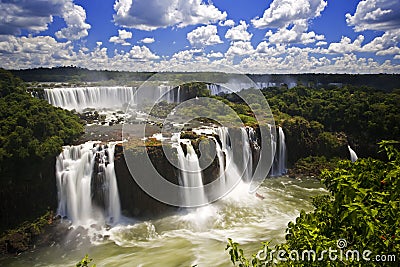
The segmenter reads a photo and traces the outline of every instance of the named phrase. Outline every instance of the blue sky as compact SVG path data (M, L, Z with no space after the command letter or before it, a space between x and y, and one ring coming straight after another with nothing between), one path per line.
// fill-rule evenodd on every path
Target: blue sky
M0 67L11 69L73 65L93 69L140 71L154 71L175 70L182 71L205 70L223 70L225 65L233 67L240 71L248 73L400 73L400 2L396 0L218 0L211 1L193 0L105 0L99 1L77 0L0 0Z

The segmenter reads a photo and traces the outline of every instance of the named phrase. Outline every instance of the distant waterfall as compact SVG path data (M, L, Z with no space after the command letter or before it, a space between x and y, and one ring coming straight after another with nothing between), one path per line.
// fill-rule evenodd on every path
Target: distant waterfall
M101 109L105 108L110 109L122 109L127 104L135 104L139 102L138 99L142 102L146 98L155 102L158 101L165 101L169 103L180 102L180 87L177 88L164 84L147 86L144 91L143 89L139 96L135 95L136 89L131 87L116 86L112 87L102 86L104 87L81 87L61 88L45 89L44 94L45 98L51 105L71 110L73 109L80 111L86 108L90 108Z
M350 154L350 158L352 162L353 162L357 161L358 157L355 151L348 145L348 149Z
M190 140L182 139L177 147L178 159L179 165L181 172L180 178L182 186L190 188L186 190L184 196L182 196L186 205L188 206L197 205L197 203L205 203L207 201L203 186L202 170L201 170L198 157L192 145ZM180 143L185 144L187 152L185 155Z
M134 89L131 87L74 87L72 88L60 88L46 89L44 90L45 96L49 103L55 106L70 110L74 109L79 111L88 108L122 108L122 105L130 103L134 95Z
M88 142L84 144L75 146L65 146L63 151L57 158L56 173L59 203L58 208L58 213L62 216L66 216L75 224L83 225L95 221L97 222L105 219L110 223L118 222L121 212L119 196L116 178L114 168L114 155L115 143L110 143L106 146L102 145L97 142ZM103 207L98 206L103 205Z

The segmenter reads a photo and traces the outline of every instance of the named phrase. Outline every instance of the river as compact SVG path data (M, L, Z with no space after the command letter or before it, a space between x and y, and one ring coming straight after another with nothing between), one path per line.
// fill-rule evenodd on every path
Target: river
M87 233L82 233L76 242L71 238L71 234L65 236L65 240L60 244L55 244L45 248L35 249L13 258L4 259L0 262L0 266L74 266L87 253L97 266L194 266L232 266L228 253L225 249L228 237L242 245L247 255L251 255L259 250L263 241L271 240L273 244L284 242L285 229L289 221L294 221L302 209L308 211L312 211L311 197L328 192L318 180L310 178L300 180L286 177L267 178L258 190L258 194L264 197L263 199L247 193L247 186L243 183L238 185L232 192L222 199L207 206L195 209L184 210L172 215L157 219L142 221L126 218L122 218L120 223L108 229L98 229L90 228ZM105 240L101 238L92 238L96 236L110 236Z

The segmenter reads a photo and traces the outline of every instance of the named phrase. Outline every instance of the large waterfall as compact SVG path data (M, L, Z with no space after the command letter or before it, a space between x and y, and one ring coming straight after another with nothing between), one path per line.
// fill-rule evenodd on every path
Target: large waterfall
M270 140L270 152L273 159L273 163L270 170L270 175L273 176L280 176L286 174L287 170L286 163L287 159L286 152L287 154L286 148L286 144L284 132L282 128L278 126L278 140L276 140L274 135L272 134L271 125L270 128L270 133L271 131Z
M182 139L177 147L179 165L181 172L180 178L182 186L189 188L189 190L186 190L184 196L183 195L185 206L199 205L196 203L206 203L207 201L203 186L203 182L202 173L200 166L198 157L192 145L190 140ZM186 146L186 156L181 146L181 145L182 144Z
M75 224L84 225L96 221L104 221L110 223L118 222L121 213L119 196L114 167L114 153L115 143L110 143L107 145L103 145L98 142L86 142L85 144L74 146L65 146L63 151L57 158L56 172L59 202L58 209L58 213L62 216L66 216Z
M146 86L146 88L140 96L135 95L136 89L132 87L114 86L90 87L53 88L44 90L46 100L51 104L55 106L70 110L74 109L80 111L86 108L92 108L101 109L105 108L114 109L122 109L128 104L138 103L137 99L143 100L146 98L155 101L166 101L171 103L180 101L180 87L174 89L170 86L165 84L161 84L157 86Z
M75 87L71 88L61 88L45 89L45 97L49 103L55 106L71 110L74 109L79 111L86 108L122 108L122 104L127 104L134 98L134 89L131 87Z

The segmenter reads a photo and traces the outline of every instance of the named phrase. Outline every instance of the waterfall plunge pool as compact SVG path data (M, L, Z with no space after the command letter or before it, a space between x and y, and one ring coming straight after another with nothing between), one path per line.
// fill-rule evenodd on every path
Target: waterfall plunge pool
M257 192L266 198L262 200L247 193L247 188L243 183L238 185L227 197L205 207L189 210L183 210L175 214L155 220L135 221L123 217L120 223L110 229L90 229L86 235L79 237L77 242L73 237L80 236L71 230L60 243L51 244L47 247L35 249L13 258L4 259L0 261L0 266L74 266L87 252L97 266L191 266L197 264L201 266L232 266L228 254L225 250L227 238L231 238L242 245L244 249L249 255L258 251L263 241L272 240L274 244L284 241L284 235L287 224L296 218L302 209L308 212L312 210L311 197L316 195L328 193L319 181L311 178L299 180L286 177L278 177L265 180ZM93 241L93 237L98 235L109 236L107 240L101 240Z

